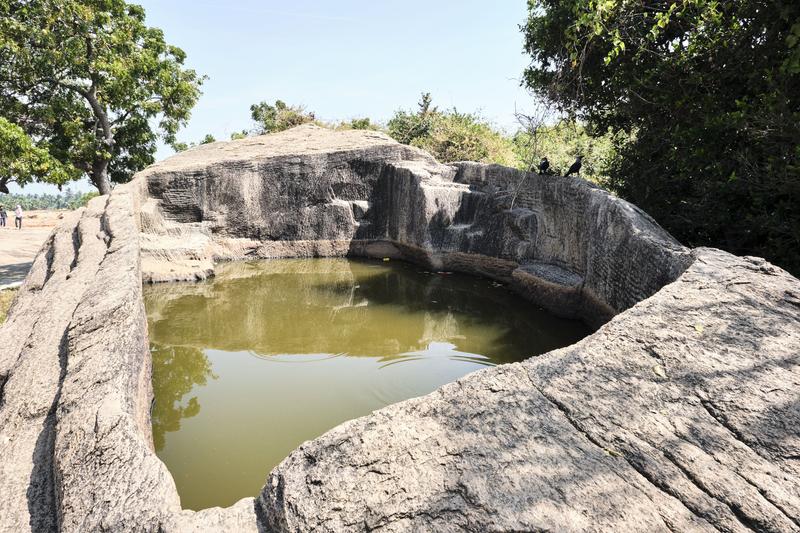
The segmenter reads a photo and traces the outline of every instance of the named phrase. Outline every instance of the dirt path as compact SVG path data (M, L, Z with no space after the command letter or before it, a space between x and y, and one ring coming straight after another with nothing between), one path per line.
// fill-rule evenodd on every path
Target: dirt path
M59 219L63 217L65 211L30 211L25 213L22 230L15 230L13 223L13 213L10 214L6 227L0 227L0 289L23 281L37 253Z

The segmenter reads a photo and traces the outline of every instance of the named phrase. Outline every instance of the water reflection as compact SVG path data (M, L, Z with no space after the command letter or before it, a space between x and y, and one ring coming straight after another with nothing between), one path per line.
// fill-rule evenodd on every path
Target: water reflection
M159 285L145 288L154 366L153 382L156 399L153 411L153 430L157 451L175 478L184 506L193 509L229 504L260 489L270 468L304 440L314 438L337 424L398 401L430 392L443 384L484 366L520 360L576 341L588 332L578 323L558 319L532 307L496 283L467 276L428 273L406 264L328 259L231 263L221 267L216 278L205 283Z
M561 338L572 339L571 333L562 334L552 327L554 318L539 312L504 289L486 281L466 276L425 273L401 263L369 263L332 259L233 263L224 265L215 280L195 285L175 284L149 288L147 302L151 320L151 336L163 344L234 351L249 350L262 355L289 353L342 353L352 356L387 357L423 349L432 341L450 341L462 352L487 353L501 361L518 359L526 348L533 355L562 344Z
M196 416L201 409L197 396L186 397L195 387L207 384L207 380L214 377L209 360L203 352L197 348L181 346L165 346L153 343L151 347L153 366L153 381L154 403L152 414L153 438L156 451L162 450L165 445L165 433L180 430L180 419Z

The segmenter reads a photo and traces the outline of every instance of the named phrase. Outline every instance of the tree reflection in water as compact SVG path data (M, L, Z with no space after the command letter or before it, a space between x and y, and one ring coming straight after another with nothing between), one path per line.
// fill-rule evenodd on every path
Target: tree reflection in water
M209 359L200 349L182 346L168 346L151 344L152 364L152 380L154 396L152 415L153 438L156 451L161 451L165 445L165 433L180 430L181 419L195 416L201 411L198 399L195 395L187 400L183 399L194 387L206 385L209 378L215 379Z
M340 423L367 414L392 403L430 393L438 387L484 366L516 361L573 343L587 333L581 324L554 317L522 300L500 284L474 277L426 271L405 263L340 259L291 259L220 264L212 281L188 284L164 284L145 287L144 295L153 360L154 407L152 415L155 450L173 474L184 508L197 510L219 505L230 505L242 497L256 495L264 483L266 473L302 442L315 438Z

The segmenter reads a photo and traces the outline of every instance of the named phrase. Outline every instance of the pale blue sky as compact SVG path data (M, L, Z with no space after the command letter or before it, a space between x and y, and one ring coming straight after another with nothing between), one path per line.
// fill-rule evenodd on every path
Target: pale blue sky
M146 8L148 25L163 28L168 42L186 50L188 65L209 77L189 125L178 134L181 141L196 141L209 132L219 139L227 139L232 132L251 127L249 105L259 101L281 99L288 103L304 105L324 120L342 120L366 116L385 122L397 108L414 109L422 91L430 91L437 106L479 112L502 129L515 130L514 110L532 107L532 99L518 84L528 60L523 53L523 38L518 27L526 19L526 0L501 0L489 3L484 0L263 0L137 0ZM25 192L53 192L55 187L29 186ZM170 148L160 148L158 159L171 155Z

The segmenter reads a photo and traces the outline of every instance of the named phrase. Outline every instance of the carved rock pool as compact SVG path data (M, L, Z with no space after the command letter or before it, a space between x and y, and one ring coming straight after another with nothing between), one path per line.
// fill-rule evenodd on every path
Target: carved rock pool
M343 422L406 399L421 396L482 367L518 361L574 343L590 332L581 322L558 318L537 308L499 283L467 275L430 272L408 263L345 259L284 259L220 264L214 279L197 283L173 283L144 287L153 364L154 401L152 419L155 450L173 475L184 508L195 509L230 505L241 498L259 493L269 471L302 442L316 437Z

